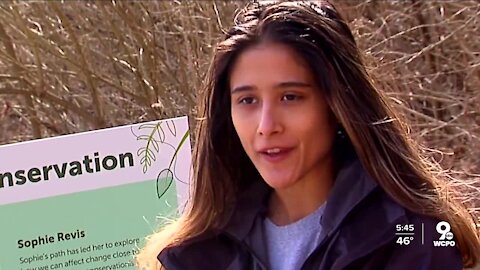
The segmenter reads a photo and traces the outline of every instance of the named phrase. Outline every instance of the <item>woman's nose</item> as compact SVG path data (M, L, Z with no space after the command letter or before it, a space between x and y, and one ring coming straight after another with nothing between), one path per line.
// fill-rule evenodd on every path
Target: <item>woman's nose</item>
M268 105L270 104L266 104L261 107L261 112L260 110L258 125L257 130L257 134L265 136L269 136L273 134L281 132L282 129L281 120L279 117L278 113L274 106Z

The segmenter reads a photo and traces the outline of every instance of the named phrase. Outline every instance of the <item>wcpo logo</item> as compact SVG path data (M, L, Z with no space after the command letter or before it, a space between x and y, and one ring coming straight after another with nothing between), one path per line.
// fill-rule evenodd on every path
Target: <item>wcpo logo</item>
M451 240L453 239L453 234L451 231L451 227L449 223L445 221L440 221L436 226L436 230L440 235L439 240L434 240L433 243L434 246L439 247L455 246L455 241Z

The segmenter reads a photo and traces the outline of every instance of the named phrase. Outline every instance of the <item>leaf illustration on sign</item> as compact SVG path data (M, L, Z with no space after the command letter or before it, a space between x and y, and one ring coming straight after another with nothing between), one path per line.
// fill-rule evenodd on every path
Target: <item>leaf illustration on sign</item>
M187 130L176 148L171 160L168 168L164 169L158 174L157 179L157 192L158 198L161 198L168 190L172 184L174 179L180 180L176 175L174 172L175 170L177 158L179 151L184 143L188 140L189 133Z
M161 198L168 190L172 184L174 179L173 178L173 172L167 168L166 168L159 172L156 183L156 185L157 194L158 198Z
M166 121L167 128L168 128L172 135L176 137L176 127L174 122L172 121L174 120L169 120L171 121Z
M140 147L137 151L137 156L140 157L140 162L142 166L143 173L146 173L148 170L157 159L157 155L162 151L163 154L162 146L166 146L174 151L168 167L161 170L157 177L156 186L156 190L158 198L161 198L168 190L171 186L174 180L181 181L176 175L175 170L178 153L182 146L188 138L189 134L188 129L184 134L176 148L171 144L166 142L167 135L166 132L171 134L173 137L177 137L177 129L173 120L161 121L163 122L142 124L137 129L138 135L132 128L131 131L137 140L145 141L145 146Z
M143 124L137 127L139 132L144 134L137 135L131 127L132 134L136 137L137 140L141 140L146 142L145 146L142 147L137 150L137 156L139 156L141 165L142 165L143 173L146 173L153 163L157 159L157 155L160 151L160 145L165 144L174 147L165 142L166 138L166 135L162 125L165 122L160 122L155 124L151 123ZM172 125L175 129L175 125L172 120L170 125ZM172 127L168 127L169 131ZM165 121L168 123L169 121Z

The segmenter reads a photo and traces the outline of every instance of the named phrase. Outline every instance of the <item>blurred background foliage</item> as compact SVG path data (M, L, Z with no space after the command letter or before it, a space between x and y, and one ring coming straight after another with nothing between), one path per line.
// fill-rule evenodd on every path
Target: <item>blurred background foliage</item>
M222 37L222 30L230 26L235 10L243 6L244 1L84 1L1 1L0 7L0 144L4 144L183 115L191 116L192 128L194 123L196 90L200 87L212 54L212 45ZM413 138L431 149L429 153L447 169L457 171L471 185L480 180L480 91L480 3L476 1L430 1L410 0L394 1L372 0L336 0L335 2L346 15L378 86L386 91L410 124Z

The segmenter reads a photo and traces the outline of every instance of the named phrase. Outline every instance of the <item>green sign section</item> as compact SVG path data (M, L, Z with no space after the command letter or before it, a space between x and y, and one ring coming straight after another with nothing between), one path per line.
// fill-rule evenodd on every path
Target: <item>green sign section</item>
M175 217L177 206L175 184L173 183L164 195L159 199L156 193L156 180L142 182L82 192L8 205L0 207L0 213L2 217L0 236L2 247L0 255L0 270L24 270L77 269L88 270L135 269L133 262L133 255L137 252L137 247L142 246L144 237L157 228L157 216L168 217Z

